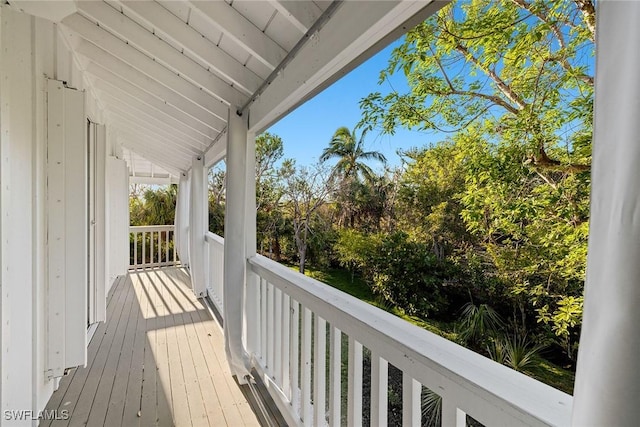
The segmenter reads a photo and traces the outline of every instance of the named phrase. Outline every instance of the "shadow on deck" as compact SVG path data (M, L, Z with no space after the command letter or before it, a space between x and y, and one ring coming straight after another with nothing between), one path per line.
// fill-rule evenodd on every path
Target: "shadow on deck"
M119 278L113 286L108 301L106 322L99 325L89 345L87 367L77 369L61 380L60 386L48 403L46 410L68 411L69 419L43 422L44 426L187 426L247 426L265 424L260 411L254 411L255 406L247 386L240 387L231 375L226 361L222 330L208 308L191 293L189 273L179 267L134 272Z

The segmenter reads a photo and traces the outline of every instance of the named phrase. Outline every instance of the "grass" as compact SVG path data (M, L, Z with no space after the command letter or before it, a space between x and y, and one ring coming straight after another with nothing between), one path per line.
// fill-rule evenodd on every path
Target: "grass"
M384 307L378 300L364 280L356 276L352 283L350 271L342 269L318 269L307 265L305 275L327 284L372 305L387 311L411 323L447 339L460 344L460 340L455 330L455 324L412 316L408 316L395 308ZM528 376L572 395L575 377L575 373L539 357L536 364L523 370ZM297 267L291 266L292 269L297 270Z

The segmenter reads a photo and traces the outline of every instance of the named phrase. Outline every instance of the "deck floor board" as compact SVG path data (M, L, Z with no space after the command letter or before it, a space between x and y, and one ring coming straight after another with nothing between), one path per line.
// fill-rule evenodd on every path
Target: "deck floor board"
M67 410L71 418L42 424L50 427L75 426L189 426L198 427L226 425L230 426L259 425L258 419L237 384L231 376L226 362L221 328L205 306L191 293L189 275L181 268L166 268L131 273L118 279L111 290L107 307L107 322L99 325L89 346L87 368L79 368L61 380L60 386L48 403L46 410Z

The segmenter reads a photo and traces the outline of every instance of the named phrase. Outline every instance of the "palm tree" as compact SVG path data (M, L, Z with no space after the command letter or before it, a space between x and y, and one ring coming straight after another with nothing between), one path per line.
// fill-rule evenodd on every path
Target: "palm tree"
M377 151L364 151L364 138L366 134L365 129L358 140L355 130L351 131L346 127L340 127L334 133L328 147L324 149L319 161L324 162L332 158L338 158L338 161L334 167L332 173L333 178L339 177L345 182L353 178L363 177L366 181L371 181L374 176L373 170L362 161L369 160L374 160L385 163L386 159L384 155Z
M373 170L363 161L370 160L376 160L384 163L387 159L378 151L364 151L364 138L366 134L365 129L358 140L355 128L352 132L346 127L340 127L335 132L327 148L323 150L320 161L324 162L332 158L338 158L337 164L333 167L330 178L334 180L339 180L339 189L337 201L341 213L338 222L343 225L348 222L349 226L354 227L356 209L354 202L358 186L362 186L360 178L364 178L367 184L371 184L376 179Z

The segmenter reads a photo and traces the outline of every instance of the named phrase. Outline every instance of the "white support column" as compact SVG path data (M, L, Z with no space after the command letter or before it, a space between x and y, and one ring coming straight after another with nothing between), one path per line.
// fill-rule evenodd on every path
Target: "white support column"
M237 115L235 110L231 109L228 122L227 155L226 161L227 178L225 224L224 269L224 326L226 355L233 374L242 382L248 373L248 363L243 346L243 307L247 265L247 248L248 234L247 207L248 175L249 165L247 159L248 145L248 129L247 114L242 117Z
M640 298L640 194L637 187L640 182L640 84L637 73L640 62L640 28L637 24L640 19L640 2L598 1L598 18L594 136L592 170L591 215L583 325L579 351L572 420L574 426L594 426L598 425L635 426L640 418L640 406L637 399L640 394L640 370L638 366L638 351L640 347L640 312L638 305Z
M175 247L178 253L182 265L189 265L189 221L190 185L188 177L186 173L182 173L179 180L174 223L175 223Z
M193 290L197 297L204 296L206 292L205 273L205 262L204 258L205 250L205 239L207 211L207 201L208 197L204 164L204 155L194 156L192 163L191 178L189 220L189 254L190 270Z

